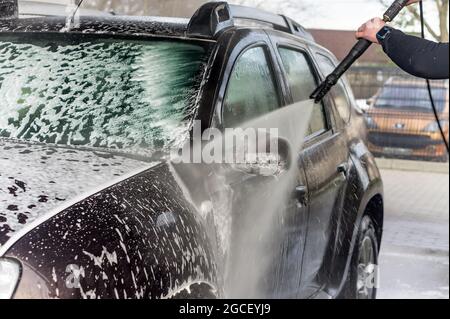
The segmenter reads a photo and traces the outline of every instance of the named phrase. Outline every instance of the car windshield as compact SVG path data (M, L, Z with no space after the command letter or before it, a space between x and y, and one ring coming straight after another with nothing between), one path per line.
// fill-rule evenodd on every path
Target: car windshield
M188 134L196 108L195 103L204 69L207 49L203 45L179 40L135 40L84 35L50 34L0 35L0 137L23 141L109 149L145 155L175 147L177 143L183 143Z
M402 110L425 112L432 112L432 110L428 91L425 86L419 86L397 85L391 84L393 85L387 85L382 89L380 94L375 103L375 107L384 108L390 108ZM445 108L447 89L434 87L432 90L432 94L438 111L443 112Z

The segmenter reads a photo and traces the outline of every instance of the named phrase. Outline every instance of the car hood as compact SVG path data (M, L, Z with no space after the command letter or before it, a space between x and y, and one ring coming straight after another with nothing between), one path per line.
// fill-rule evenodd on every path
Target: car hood
M10 237L40 217L58 209L70 201L83 198L102 189L102 186L124 178L134 173L156 165L159 163L151 163L105 152L88 150L81 150L74 148L63 148L52 145L45 145L29 144L0 140L0 247L6 243Z
M408 110L407 108L403 109L393 108L388 108L372 107L368 110L367 114L375 116L393 116L409 118L419 118L433 119L434 117L432 110L426 111ZM444 112L440 112L441 118L449 113Z

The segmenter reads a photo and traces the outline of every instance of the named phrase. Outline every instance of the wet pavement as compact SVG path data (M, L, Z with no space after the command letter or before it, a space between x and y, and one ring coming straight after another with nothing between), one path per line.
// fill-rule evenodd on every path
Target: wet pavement
M381 273L378 297L384 299L410 298L417 299L440 298L449 298L449 175L436 173L389 170L382 170L385 187L385 223L384 238L381 250L380 261Z

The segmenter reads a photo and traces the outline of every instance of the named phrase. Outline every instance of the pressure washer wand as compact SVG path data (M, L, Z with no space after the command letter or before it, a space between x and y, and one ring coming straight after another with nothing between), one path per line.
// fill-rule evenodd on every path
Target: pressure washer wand
M351 50L349 53L336 68L320 85L312 94L310 97L312 99L318 104L324 97L338 81L341 77L352 65L361 55L365 53L372 43L365 39L360 39ZM396 0L388 9L383 16L383 20L386 22L391 22L407 4L408 0Z

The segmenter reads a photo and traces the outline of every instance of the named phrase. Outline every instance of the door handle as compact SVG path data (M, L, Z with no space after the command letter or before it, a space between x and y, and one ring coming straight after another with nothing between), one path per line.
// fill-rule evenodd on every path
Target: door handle
M346 179L348 177L349 169L350 168L348 163L343 163L339 165L337 169L338 173L342 174Z
M301 206L302 205L307 206L307 200L308 190L306 186L300 185L296 187L295 190L294 195L295 193L295 198Z

